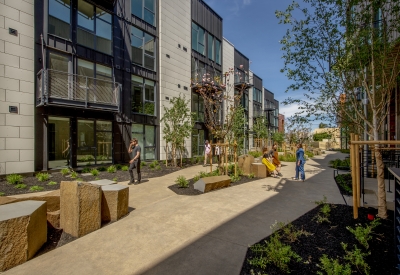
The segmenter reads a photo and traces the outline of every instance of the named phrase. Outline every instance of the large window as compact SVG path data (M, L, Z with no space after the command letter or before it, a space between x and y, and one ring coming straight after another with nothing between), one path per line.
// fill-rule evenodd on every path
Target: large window
M215 39L215 59L216 63L221 65L221 42L217 39Z
M205 33L204 29L193 22L192 23L192 49L202 54L203 55L205 55Z
M155 92L155 82L147 79L144 79L140 77L132 75L132 90L131 94L132 100L132 109L131 107L132 112L155 116L155 97L156 99Z
M208 34L208 58L212 60L215 60L214 53L214 37L210 34Z
M132 14L150 24L154 26L155 26L155 0L131 0L131 10Z
M136 64L144 67L153 71L155 71L155 38L152 36L133 26L131 28L131 35L132 57L132 62Z
M205 135L204 130L200 130L194 129L192 131L191 148L192 146L192 157L196 156L200 156L204 155L204 149Z
M78 43L85 46L99 51L111 55L112 53L112 15L99 8L92 5L82 0L78 0L78 19L77 40Z
M262 92L256 88L253 88L253 101L260 103L262 103Z
M199 122L204 122L204 101L203 99L198 93L192 92L192 112L196 114L195 120Z
M51 117L49 116L47 125L48 133L48 162L49 168L55 168L66 167L70 166L71 151L70 140L70 123L69 118L55 117Z
M70 11L70 0L62 0L64 1L56 0L49 0L48 33L67 39L70 39L70 22L71 24L70 16L71 18Z
M156 139L155 137L156 133L155 129L156 130L155 126L150 125L136 124L132 124L132 138L136 138L138 139L138 143L141 148L141 160L152 160L156 159Z

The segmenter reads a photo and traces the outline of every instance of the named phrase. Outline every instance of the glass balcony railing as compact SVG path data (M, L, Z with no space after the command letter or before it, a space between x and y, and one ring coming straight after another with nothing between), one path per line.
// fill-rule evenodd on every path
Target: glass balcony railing
M121 85L118 83L106 80L79 75L72 74L48 69L46 70L41 70L37 75L38 82L37 97L37 106L50 105L60 105L86 108L107 110L120 112Z
M195 86L202 86L206 84L215 86L218 89L222 89L224 88L224 84L223 80L222 73L212 70L214 69L199 68L192 71L191 77L192 81L192 87Z

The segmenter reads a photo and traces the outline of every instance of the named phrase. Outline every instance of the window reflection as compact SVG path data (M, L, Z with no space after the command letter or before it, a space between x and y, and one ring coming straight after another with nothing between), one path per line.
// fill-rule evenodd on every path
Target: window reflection
M155 38L152 36L135 27L131 26L131 35L132 57L132 62L138 65L143 66L148 69L155 71Z
M132 14L150 24L154 26L155 26L155 0L131 0L131 10Z
M70 39L70 0L49 0L48 32L55 35L66 39Z

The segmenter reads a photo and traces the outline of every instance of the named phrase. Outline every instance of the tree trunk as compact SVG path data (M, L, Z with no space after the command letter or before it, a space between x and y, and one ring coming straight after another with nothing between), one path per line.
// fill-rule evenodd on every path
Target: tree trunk
M177 166L176 159L176 145L174 144L172 144L171 152L173 164L174 168L175 167Z
M377 216L384 219L388 218L387 214L386 193L385 187L384 170L384 163L383 163L381 151L375 149L379 149L379 145L376 144L374 147L375 151L375 157L377 169L377 174L378 196L378 212ZM374 109L373 111L373 126L374 140L379 140L379 133L377 127L377 119Z

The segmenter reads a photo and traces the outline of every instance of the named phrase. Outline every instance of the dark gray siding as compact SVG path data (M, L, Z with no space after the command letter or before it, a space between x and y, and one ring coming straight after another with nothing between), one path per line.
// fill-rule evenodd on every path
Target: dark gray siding
M253 84L255 88L261 91L262 91L262 79L253 73Z
M191 0L191 14L192 20L212 34L222 42L223 37L222 28L222 18L210 8L207 4L200 0Z
M239 68L240 65L243 65L243 70L245 71L249 71L249 60L246 56L241 53L236 49L235 48L234 55L234 63L235 67Z

